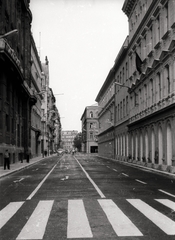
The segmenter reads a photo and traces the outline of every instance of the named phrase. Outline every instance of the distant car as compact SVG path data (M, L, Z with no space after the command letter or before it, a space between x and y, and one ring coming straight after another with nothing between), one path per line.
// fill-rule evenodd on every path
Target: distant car
M64 153L64 150L62 149L58 149L57 151L58 155L59 155Z

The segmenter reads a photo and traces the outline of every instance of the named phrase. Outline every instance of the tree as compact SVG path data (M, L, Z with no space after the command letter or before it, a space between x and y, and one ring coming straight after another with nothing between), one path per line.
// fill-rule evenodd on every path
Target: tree
M77 149L80 153L81 149L82 139L82 133L81 132L77 134L74 139L74 147L77 148Z

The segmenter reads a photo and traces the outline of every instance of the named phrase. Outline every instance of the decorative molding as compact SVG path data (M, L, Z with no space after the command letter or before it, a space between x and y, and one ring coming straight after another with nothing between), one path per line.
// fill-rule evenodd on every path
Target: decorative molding
M162 40L166 40L170 34L171 32L170 28L162 37Z

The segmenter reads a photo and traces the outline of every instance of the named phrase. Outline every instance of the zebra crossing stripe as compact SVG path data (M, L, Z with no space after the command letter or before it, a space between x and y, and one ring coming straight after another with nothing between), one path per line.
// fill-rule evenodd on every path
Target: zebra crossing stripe
M157 201L166 206L170 208L174 211L175 211L175 202L172 201L168 199L154 199Z
M98 201L106 215L114 230L118 236L143 236L143 235L139 230L131 221L117 206L111 199L106 199L104 200L100 199Z
M127 201L137 209L150 220L155 224L163 231L168 235L175 235L175 222L173 221L169 218L153 208L146 203L139 199L127 199Z
M8 221L18 210L23 204L25 202L12 202L10 203L4 208L0 211L0 230Z
M69 200L68 203L68 217L67 234L67 238L91 238L93 237L89 223L84 206L83 201L81 200Z
M54 201L40 201L34 211L26 224L16 239L16 240L25 239L43 239L43 238L48 220L52 207Z

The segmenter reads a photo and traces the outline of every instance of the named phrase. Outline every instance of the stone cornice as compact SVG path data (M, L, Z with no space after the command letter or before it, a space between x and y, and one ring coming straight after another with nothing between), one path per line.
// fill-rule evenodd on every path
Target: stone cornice
M122 8L123 12L129 17L132 11L134 4L135 6L136 0L125 0L124 4Z

